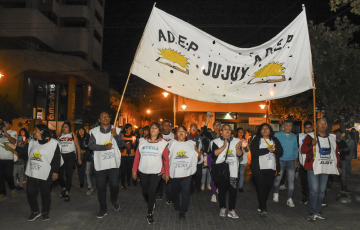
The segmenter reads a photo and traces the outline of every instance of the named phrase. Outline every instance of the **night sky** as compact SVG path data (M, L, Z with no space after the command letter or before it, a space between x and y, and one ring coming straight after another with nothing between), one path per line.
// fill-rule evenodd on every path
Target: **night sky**
M337 16L341 16L349 13L349 9L344 9L335 13L330 11L329 0L308 0L304 1L284 0L271 1L257 0L157 0L156 7L195 26L204 31L232 45L244 48L251 47L261 44L269 40L282 30L286 26L300 13L302 9L301 5L305 3L308 20L313 20L316 24L324 22L330 25ZM105 7L104 40L103 61L103 70L109 74L110 78L110 86L121 93L143 31L152 9L154 1L150 0L107 0ZM142 80L137 77L132 75L130 82L135 85Z

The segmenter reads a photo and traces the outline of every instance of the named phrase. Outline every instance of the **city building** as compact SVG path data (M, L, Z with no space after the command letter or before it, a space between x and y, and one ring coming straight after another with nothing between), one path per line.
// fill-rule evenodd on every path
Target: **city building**
M3 76L0 80L0 95L8 95L8 99L15 104L16 108L20 111L22 117L31 118L38 122L46 122L50 128L59 130L62 121L67 120L74 124L77 120L81 122L81 112L91 105L93 95L108 95L109 90L108 75L102 72L102 56L104 13L105 0L0 0L0 72Z

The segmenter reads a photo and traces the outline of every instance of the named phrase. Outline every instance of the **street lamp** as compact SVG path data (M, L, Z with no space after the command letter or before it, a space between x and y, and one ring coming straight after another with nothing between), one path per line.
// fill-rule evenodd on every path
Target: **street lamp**
M266 102L259 105L261 109L267 108L266 109L266 123L269 124L271 123L269 116L270 101L266 101Z
M0 79L4 76L1 72L0 74Z
M149 109L147 109L146 113L149 114L151 113L151 110Z
M182 109L185 110L186 109L186 105L185 102L182 106Z
M164 92L161 94L163 94L165 98L170 94L168 92Z

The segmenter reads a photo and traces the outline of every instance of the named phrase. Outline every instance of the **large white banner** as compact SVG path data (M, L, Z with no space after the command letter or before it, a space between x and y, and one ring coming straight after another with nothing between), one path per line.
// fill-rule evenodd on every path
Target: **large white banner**
M259 46L251 48L239 48L228 44L208 34L185 22L154 7L144 32L142 41L132 69L132 73L145 80L167 91L184 97L202 101L222 103L240 103L276 99L291 96L313 88L312 83L312 66L310 45L305 11L301 12L293 22L271 40Z

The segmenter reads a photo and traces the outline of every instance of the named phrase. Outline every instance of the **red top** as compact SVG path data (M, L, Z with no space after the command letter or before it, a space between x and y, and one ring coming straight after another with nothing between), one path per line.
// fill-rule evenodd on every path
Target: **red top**
M163 164L162 169L159 175L161 175L165 173L166 176L168 176L170 175L169 170L169 150L167 146L166 146L162 154L163 158ZM140 161L140 157L139 148L137 148L135 155L135 157L133 165L132 172L137 172L138 170L139 163ZM160 138L159 141L161 140Z
M312 140L313 138L309 135L308 134L305 138L303 143L301 147L301 152L304 154L306 154L306 158L304 164L304 168L308 170L313 170L313 161L314 163L313 154L313 149ZM337 168L340 168L340 158L337 145L336 146L335 154L337 158ZM328 132L325 136L329 136Z

